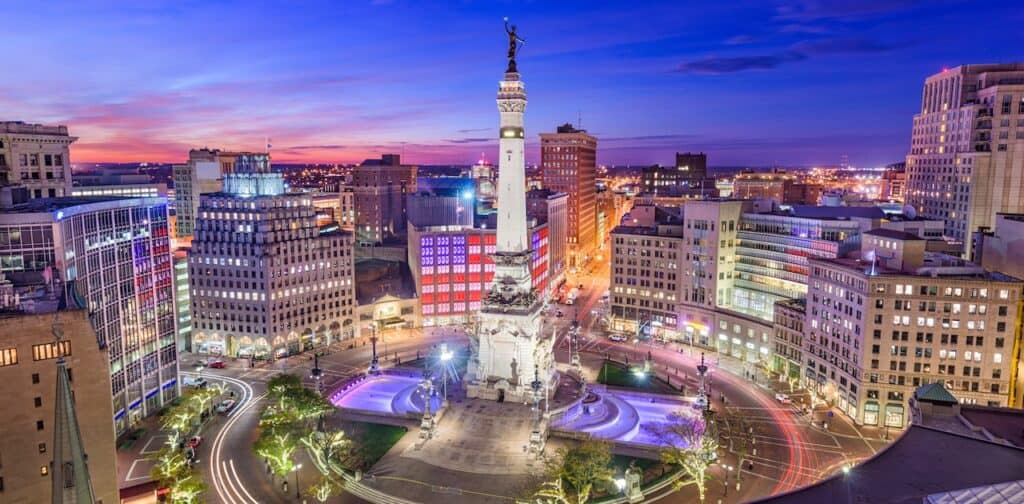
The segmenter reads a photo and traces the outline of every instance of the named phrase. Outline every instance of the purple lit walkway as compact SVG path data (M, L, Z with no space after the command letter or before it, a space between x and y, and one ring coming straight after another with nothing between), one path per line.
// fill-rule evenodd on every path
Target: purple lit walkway
M422 378L409 375L384 374L375 376L368 376L337 391L331 397L331 403L340 408L369 413L403 416L422 413L424 409L424 400L419 388ZM440 407L441 399L436 393L431 399L431 411L435 411Z
M601 387L591 385L588 401L579 409L552 424L553 428L570 431L586 432L595 437L623 443L633 443L655 447L659 442L642 426L649 424L666 423L671 414L680 411L693 414L693 405L688 399L676 396L633 392L625 390L605 390Z

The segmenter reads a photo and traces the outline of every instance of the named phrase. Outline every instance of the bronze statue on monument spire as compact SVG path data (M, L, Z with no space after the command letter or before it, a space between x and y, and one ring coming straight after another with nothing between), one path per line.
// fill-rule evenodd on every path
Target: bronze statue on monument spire
M505 26L505 30L509 38L508 58L509 62L506 73L517 73L517 70L515 58L518 51L525 42L525 40L518 36L516 25L510 25L508 21L508 17L504 17Z

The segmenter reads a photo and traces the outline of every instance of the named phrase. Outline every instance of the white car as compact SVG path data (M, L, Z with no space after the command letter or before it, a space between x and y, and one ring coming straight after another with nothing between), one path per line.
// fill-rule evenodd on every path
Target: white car
M627 339L624 335L618 334L612 334L608 336L608 339L618 342L623 342L627 341Z
M791 404L791 400L789 396L785 394L781 393L776 393L775 397L778 402L782 404Z
M216 411L219 413L225 413L233 409L236 404L235 400L229 399L222 401L222 402L216 406Z

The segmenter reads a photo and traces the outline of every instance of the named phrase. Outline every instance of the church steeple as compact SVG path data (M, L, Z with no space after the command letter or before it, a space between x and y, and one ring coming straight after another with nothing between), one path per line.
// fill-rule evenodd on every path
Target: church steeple
M51 468L52 484L52 504L91 504L96 502L89 473L87 459L77 418L70 376L64 356L65 343L59 318L59 314L55 314L53 330L57 355L54 432Z

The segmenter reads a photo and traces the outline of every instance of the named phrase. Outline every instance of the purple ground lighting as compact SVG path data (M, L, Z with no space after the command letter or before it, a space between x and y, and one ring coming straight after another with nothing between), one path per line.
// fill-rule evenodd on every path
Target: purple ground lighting
M598 400L589 404L574 417L566 417L554 423L555 428L589 433L595 437L618 442L648 445L659 445L658 440L643 426L667 423L671 414L682 411L688 414L693 412L692 403L684 398L665 395L634 393L619 390L607 391L595 389L594 392Z
M345 386L331 397L331 402L339 408L381 414L390 414L403 416L411 413L418 414L424 412L424 399L420 386L422 378L405 375L382 374L377 376L369 376ZM441 404L440 391L436 391L431 400L431 411L437 411Z

